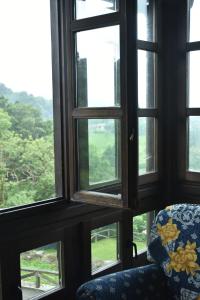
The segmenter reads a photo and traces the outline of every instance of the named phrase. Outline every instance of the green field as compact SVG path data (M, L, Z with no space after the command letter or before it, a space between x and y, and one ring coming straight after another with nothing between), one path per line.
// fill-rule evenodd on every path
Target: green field
M116 241L116 239L112 238L108 239L105 239L95 242L92 243L92 256L93 260L111 260L115 261L117 256ZM138 252L145 249L146 247L146 246L145 242L136 242L137 246Z

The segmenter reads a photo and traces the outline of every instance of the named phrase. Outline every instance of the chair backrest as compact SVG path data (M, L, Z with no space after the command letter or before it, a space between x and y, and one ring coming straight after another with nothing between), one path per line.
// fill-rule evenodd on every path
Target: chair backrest
M160 265L168 279L169 287L177 299L198 299L200 295L200 205L192 204L179 204L170 206L159 212L152 227L150 241L148 251L148 257Z

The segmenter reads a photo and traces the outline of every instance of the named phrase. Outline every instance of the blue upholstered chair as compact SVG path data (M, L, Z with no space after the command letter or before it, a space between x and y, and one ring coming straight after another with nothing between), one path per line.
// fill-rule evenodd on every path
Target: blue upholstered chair
M200 205L184 204L179 204L168 207L159 212L152 227L151 233L151 237L148 249L148 258L152 263L143 267L135 268L115 273L92 280L82 285L77 292L77 300L132 300L150 300L161 299L200 300Z

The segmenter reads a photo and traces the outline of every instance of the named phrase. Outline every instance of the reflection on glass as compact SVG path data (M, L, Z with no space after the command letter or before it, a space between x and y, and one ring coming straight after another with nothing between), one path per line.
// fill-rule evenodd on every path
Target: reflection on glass
M107 268L118 261L119 256L118 249L118 223L114 223L94 230L92 230L91 235L91 243L92 269L92 273L93 273L103 268Z
M155 41L154 30L155 32L154 25L154 11L153 7L154 1L152 0L137 0L137 10L138 8L137 21L138 31L137 36L139 40L149 41L153 42Z
M200 92L199 85L200 67L200 51L193 51L188 54L189 70L189 107L200 107Z
M45 246L25 252L21 253L20 257L21 277L21 284L22 290L23 300L26 300L34 298L52 290L62 287L61 270L60 263L61 265L61 243L59 242L57 243L49 244Z
M88 189L88 187L96 184L103 185L112 181L120 181L120 161L121 157L120 152L120 124L119 120L107 119L92 119L88 120L78 120L78 145L79 151L78 158L79 166L78 164L79 178L79 189Z
M188 133L189 131L189 147L188 152L189 156L188 167L189 171L198 172L200 172L200 117L198 116L193 116L189 117L189 128Z
M156 106L155 93L155 54L151 52L140 50L138 50L138 98L139 108L153 108Z
M54 146L53 121L52 82L51 41L50 8L50 0L20 0L16 1L10 0L0 0L0 35L1 39L0 54L0 209L27 204L55 197L56 193L55 188Z
M147 232L148 220L148 213L144 213L146 214L139 215L134 217L133 220L133 242L136 243L138 252L141 252L146 250L147 248L147 242L148 236ZM133 253L134 255L136 254L134 253Z
M190 14L189 21L190 19L189 30L189 41L191 42L196 41L200 41L200 31L199 33L200 21L199 17L200 15L200 1L198 0L188 0L188 6L190 10Z
M147 173L154 172L156 171L156 123L156 119L154 118L146 117L142 117L140 118L139 119L139 175L143 175Z
M120 106L120 63L119 56L120 58L119 47L119 26L113 26L109 27L86 31L77 33L77 53L76 58L77 80L77 105L81 107L97 107Z
M112 13L117 11L119 7L119 0L76 0L76 17L77 19L86 18L99 15Z

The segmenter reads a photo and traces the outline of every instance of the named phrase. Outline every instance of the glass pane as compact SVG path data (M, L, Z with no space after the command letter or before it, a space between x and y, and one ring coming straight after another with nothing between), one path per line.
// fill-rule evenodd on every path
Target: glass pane
M139 175L143 175L147 173L154 172L156 171L156 144L157 140L156 129L156 119L154 118L146 117L142 117L140 118L139 119Z
M98 185L102 186L111 182L120 182L121 175L120 172L121 159L120 150L120 139L121 135L120 130L120 121L111 119L95 119L83 120L83 119L78 121L78 149L79 153L78 158L79 163L78 167L79 175L79 189L87 189L91 186Z
M55 183L54 148L53 121L52 80L51 43L50 10L50 4L49 0L20 0L16 1L10 0L0 0L0 35L1 39L0 56L0 172L0 209L32 203L41 200L52 198L56 196Z
M138 29L138 33L137 35L139 40L150 41L155 41L155 35L154 14L154 10L153 5L154 7L154 1L152 0L137 0L137 4L138 10L137 19L138 25L137 23Z
M156 104L155 93L155 54L151 52L140 50L138 50L138 98L139 108L155 108Z
M99 269L106 268L117 262L119 258L118 247L118 223L114 223L94 230L92 230L91 235L91 243L92 265L92 273L93 273L99 270Z
M147 248L147 235L148 217L148 213L144 213L146 214L139 215L134 217L133 220L133 242L136 243L138 252L141 252L146 250ZM133 253L134 255L136 254L134 253ZM149 230L148 231L149 233Z
M77 33L77 51L76 58L77 80L77 105L80 107L97 107L120 106L120 60L119 37L119 26L113 26L109 27L86 31Z
M200 41L200 34L199 30L200 22L199 18L200 14L200 1L198 0L188 0L188 4L190 11L190 16L189 21L190 19L189 26L190 24L189 31L189 41L191 42L196 41Z
M60 263L61 265L61 243L59 242L57 243L49 244L45 246L25 252L20 254L21 278L21 283L23 298L23 300L26 300L34 298L52 290L62 287L61 270Z
M200 117L198 116L191 116L193 117L189 117L189 154L189 158L188 167L189 171L198 172L200 172Z
M76 0L76 17L77 19L86 18L99 15L107 14L115 12L119 9L119 0Z
M200 107L200 92L199 85L200 67L200 51L193 51L188 54L189 70L189 107Z

